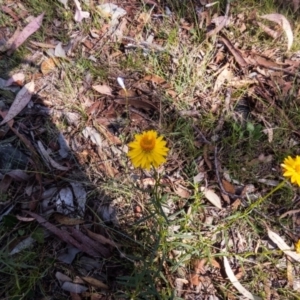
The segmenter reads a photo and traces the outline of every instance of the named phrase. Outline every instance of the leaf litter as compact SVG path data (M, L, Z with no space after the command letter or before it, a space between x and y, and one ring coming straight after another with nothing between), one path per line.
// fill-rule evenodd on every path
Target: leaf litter
M245 89L245 97L249 100L253 117L258 117L265 109L259 98L267 99L268 103L282 114L278 100L278 89L287 96L293 91L285 85L294 81L298 66L297 58L292 59L256 46L246 49L228 31L235 22L243 22L243 33L250 29L246 18L226 15L211 19L216 29L207 36L216 36L215 55L205 66L206 50L193 51L191 42L193 22L182 19L179 36L190 50L190 55L185 63L178 63L185 60L179 48L163 46L166 41L156 35L146 35L147 26L162 26L162 20L170 23L177 10L156 19L155 13L161 12L158 3L148 1L153 5L148 11L135 13L130 6L116 5L109 3L96 8L103 19L102 30L92 28L93 35L84 38L71 36L70 47L58 41L42 44L32 40L29 46L32 52L46 48L54 50L54 56L70 59L61 64L52 57L40 60L38 64L42 73L34 74L25 70L10 77L7 82L25 87L33 82L17 74L33 74L35 87L29 95L20 91L6 114L2 113L2 126L23 143L22 151L30 155L29 170L35 166L36 177L29 176L22 170L23 183L33 184L26 203L16 206L25 210L19 221L25 223L28 214L49 232L57 236L61 250L68 250L57 258L70 265L80 252L90 255L97 266L99 257L110 257L115 249L126 248L116 252L125 260L127 248L125 240L115 238L115 232L108 229L112 224L120 231L130 229L130 225L143 224L151 231L152 222L142 219L151 205L149 193L134 190L135 196L129 195L126 185L130 182L128 178L139 178L144 182L143 189L153 186L153 174L142 175L126 165L124 140L134 132L166 122L169 116L179 120L178 107L166 106L163 91L167 90L175 102L184 99L184 107L195 112L187 117L202 134L201 142L212 142L211 133L202 127L201 117L210 112L225 121L219 127L226 135L226 113L234 114L233 103L238 102L240 89ZM237 212L253 194L244 192L246 184L242 179L237 185L211 176L217 167L212 164L213 156L209 147L203 157L192 158L198 170L190 177L181 168L190 160L186 157L181 159L182 149L176 147L165 168L169 180L161 180L166 199L163 209L172 222L186 211L189 219L187 232L182 233L180 225L170 228L169 243L174 240L192 248L192 243L200 237L215 241L209 254L201 254L206 262L211 255L218 257L220 253L218 235L213 233L218 225L226 225L226 217L230 220L234 201L241 201L236 206ZM164 280L177 287L178 296L189 300L194 294L208 293L212 298L216 291L214 285L217 279L221 288L230 282L243 295L252 300L255 296L238 283L240 279L229 264L238 265L224 256L223 265L228 278L223 276L219 267L206 266L202 269L193 265L192 289L188 287L191 277L184 271L193 257L177 245L169 255L181 267L181 273L173 266L163 263ZM157 57L163 55L172 61L171 72L167 77L151 66L144 73L111 67L108 76L100 80L94 76L80 73L81 80L72 85L72 89L67 96L63 95L63 89L56 91L68 67L75 68L75 49L80 49L83 56L96 64L113 58L115 64L127 56L138 57L138 51L142 50L143 59L148 58L154 53ZM109 288L107 282L86 274L79 281L59 276L60 285L63 290L74 294L85 293L90 286L100 290ZM177 71L187 65L196 66L206 70L204 78L213 74L215 80L206 85L198 80L193 88L179 88L178 84L185 81L176 77ZM12 54L43 24L41 15L21 31L17 31L2 50ZM253 252L251 236L245 248L239 243L246 238L241 232L234 240L234 226L229 234L232 253ZM289 51L293 43L293 34L289 23L283 15L273 14L264 17L279 24L287 35ZM50 132L40 105L49 106L52 122L65 125L61 131ZM118 33L118 40L125 50L120 50L109 46L116 40L112 37L125 18L132 19L136 30L129 30L128 22ZM76 0L74 20L82 25L82 21L90 22L89 13L81 10L81 2ZM21 192L17 189L17 177L4 177L5 191ZM269 236L281 250L289 256L291 249L269 230ZM115 182L108 190L118 190L92 197L93 192L107 185L112 178ZM218 98L229 89L234 89L224 110ZM270 145L277 135L273 125L267 128L268 140ZM200 199L202 205L196 215L191 203ZM121 76L126 78L126 87L121 85L122 94L116 84ZM79 174L78 163L87 169L85 176ZM36 242L29 237L25 240L26 248ZM204 8L209 15L213 6L204 4ZM225 167L227 159L221 151L220 158ZM270 31L272 38L280 39L280 35ZM196 219L201 220L201 226L193 225ZM6 10L8 15L16 19L12 11ZM35 213L40 200L42 210ZM91 184L92 188L86 190L84 183ZM255 127L248 125L249 132L253 132ZM88 103L86 111L82 110L84 103ZM195 183L193 188L189 183L190 178ZM194 73L187 73L192 81ZM68 1L59 1L66 7ZM23 252L21 246L14 251ZM220 176L225 171L220 167ZM173 120L169 125L172 132ZM268 124L268 118L261 123ZM140 209L133 210L133 204ZM294 130L294 124L290 123L290 127ZM206 161L201 166L199 160ZM94 8L88 7L91 13Z

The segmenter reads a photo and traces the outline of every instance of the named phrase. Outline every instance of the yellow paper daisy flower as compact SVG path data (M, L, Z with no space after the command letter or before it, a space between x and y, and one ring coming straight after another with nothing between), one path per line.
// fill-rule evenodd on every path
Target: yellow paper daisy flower
M140 134L136 134L134 141L128 144L129 148L128 156L131 160L134 167L138 168L139 167L149 170L151 166L157 167L166 161L166 157L169 150L166 146L166 142L163 138L163 136L158 137L157 132L153 130L149 130L144 132Z
M295 244L295 249L296 253L300 254L300 240L298 240Z
M283 176L289 178L290 178L291 183L296 183L299 187L300 185L300 156L296 156L296 158L292 158L291 156L287 156L289 157L285 158L283 164L281 164L284 170Z

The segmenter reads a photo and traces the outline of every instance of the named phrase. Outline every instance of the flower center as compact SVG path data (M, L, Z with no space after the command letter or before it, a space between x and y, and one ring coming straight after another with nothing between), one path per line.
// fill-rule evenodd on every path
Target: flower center
M299 174L300 174L300 166L298 163L295 167L296 172Z
M141 148L145 151L150 151L154 149L155 145L155 138L148 135L145 135L145 136L141 138L140 143Z

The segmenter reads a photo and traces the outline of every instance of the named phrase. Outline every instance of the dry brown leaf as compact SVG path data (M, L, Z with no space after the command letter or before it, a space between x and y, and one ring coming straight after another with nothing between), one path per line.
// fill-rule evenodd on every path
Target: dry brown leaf
M236 210L240 207L241 203L241 199L236 199L232 204L231 206L232 210Z
M93 85L92 88L99 93L102 94L110 96L112 96L112 91L111 87L110 87L107 85Z
M279 219L284 218L284 217L299 213L300 211L300 209L294 209L296 210L291 210L284 213L279 217Z
M103 295L102 294L94 293L90 293L89 296L90 296L90 300L103 300Z
M55 161L51 158L48 152L43 145L41 141L38 141L37 143L41 153L46 162L49 162L51 166L57 169L62 171L66 171L69 170L69 167L66 167L61 165Z
M300 255L293 251L291 249L280 236L276 233L267 228L269 238L277 245L280 250L281 250L287 255L295 260L295 261L300 262Z
M300 0L293 0L293 9L295 13L298 9L300 5Z
M103 107L103 102L101 101L95 101L94 103L87 108L86 112L88 116L92 116L97 114L102 111Z
M30 211L25 211L23 212L35 218L38 223L54 234L58 237L63 241L74 246L80 250L94 257L95 257L99 256L99 252L85 244L80 242L75 239L66 231L64 231L58 228L54 225L52 224L42 217Z
M0 46L0 52L4 52L12 47L13 44L15 40L20 33L20 29L18 28L17 28L12 37L7 40L5 44Z
M175 280L175 284L176 292L178 297L181 297L184 291L184 285L186 285L190 282L186 279L180 278L176 278Z
M30 45L31 44L39 48L55 49L56 46L52 44L39 42L34 41L30 41Z
M157 110L157 107L152 103L150 101L137 99L133 99L127 98L129 99L114 99L115 102L119 104L128 105L130 105L137 108L142 108L147 110L148 109L152 109Z
M24 73L17 73L13 75L6 81L5 86L9 86L15 84L13 85L23 86L25 78L25 77Z
M86 221L79 219L71 218L62 214L58 213L54 213L54 217L57 222L63 225L77 225L82 224Z
M109 287L101 281L98 280L92 277L81 277L85 282L97 288L105 289L109 289Z
M235 275L238 280L242 279L245 274L243 269L240 267L236 270L236 271Z
M102 126L97 126L97 128L101 134L103 134L105 138L109 141L110 144L119 145L123 144L122 143L120 139L116 136L111 133L106 127Z
M55 58L49 57L51 58L48 58L42 62L41 67L41 72L44 74L42 75L46 75L55 70L56 66L57 66L58 60Z
M293 269L293 265L290 259L287 259L287 268L286 270L287 274L287 278L289 287L293 287L294 280Z
M13 180L12 181L12 177L6 175L1 179L0 186L0 192L4 194L5 193L6 193L9 187Z
M72 228L69 228L70 231L72 236L82 244L82 248L86 249L90 249L97 252L99 256L100 253L103 257L109 257L110 255L110 251L105 247L101 244L96 241L93 240L81 232L81 231L71 227Z
M236 61L240 66L242 68L247 66L247 63L243 57L240 51L236 49L228 39L224 37L220 37L220 40L224 43L227 48L231 53L234 57Z
M42 24L44 13L42 13L42 14L32 20L31 21L18 35L13 42L11 47L10 48L9 55L24 43L28 37L38 30Z
M205 144L203 148L203 154L204 160L209 170L212 170L212 162L210 160L210 156L209 154L211 150L209 145L207 144Z
M209 259L211 260L209 261L213 267L220 269L221 269L221 267L220 263L216 260L212 258L213 259Z
M25 85L24 86L18 93L15 99L8 112L0 124L0 126L4 124L12 119L22 111L29 102L31 98L34 91L35 86L33 80Z
M200 282L199 277L199 275L197 274L191 274L189 280L191 285L198 286Z
M190 198L191 194L191 192L189 190L184 187L180 185L175 183L174 186L174 192L179 196L182 198L186 198L184 199Z
M130 90L132 89L127 90L121 89L118 93L118 95L125 98L125 97L129 98L134 97L138 97L138 95L135 90Z
M267 26L260 22L257 22L257 23L265 33L266 33L275 39L277 39L280 35L281 34L277 31L273 30Z
M221 193L221 195L224 201L228 204L232 203L231 202L230 198L227 194Z
M88 290L88 288L81 285L74 283L65 281L61 286L62 289L71 293L78 294L80 294Z
M288 40L288 46L287 48L288 52L291 48L293 43L293 34L290 23L289 22L286 18L286 17L281 14L275 13L271 14L269 14L261 16L261 18L262 18L275 22L280 25L285 32Z
M192 262L192 268L194 272L195 273L191 274L189 280L191 285L198 286L200 282L199 278L200 274L204 274L205 272L205 268L204 268L206 263L206 259L197 259Z
M148 23L151 19L151 14L147 12L143 12L141 13L140 13L137 19L137 22L141 24L142 25L144 25Z
M269 68L279 68L280 66L272 60L264 56L257 53L251 52L250 52L246 59L247 62L253 65L258 65L262 67Z
M86 228L85 229L86 231L88 236L93 239L105 245L107 244L117 248L120 247L120 244L118 244L111 240L107 238L100 234L97 234L91 231Z
M222 179L222 184L224 188L224 189L227 193L234 194L235 194L235 188L231 183L224 179Z
M11 16L14 20L15 22L19 21L19 18L10 7L6 6L1 6L0 8L2 9L0 10L6 13Z
M233 77L233 72L232 74L231 70L226 67L219 73L219 74L215 82L215 83L214 87L213 92L217 92L222 86L226 81L229 82L230 82Z
M228 278L232 284L242 295L248 299L255 300L261 300L261 298L250 293L238 280L234 274L231 268L228 260L226 256L224 256L224 266L226 274Z
M220 20L214 29L210 31L205 35L208 37L210 37L216 34L222 30L227 24L228 20L229 21L228 17L224 16L220 16L221 19ZM213 24L213 19L212 22Z
M262 132L268 136L268 141L270 144L273 140L273 128L265 128Z
M82 300L82 299L81 295L80 295L76 293L70 292L71 300Z
M70 277L58 271L55 273L55 275L56 279L62 282L68 281L71 282L72 280Z
M81 22L84 18L88 18L90 17L90 13L85 11L82 11L80 3L78 0L73 0L75 4L76 9L74 17L74 20L77 22Z
M222 209L222 206L220 198L214 191L208 188L202 187L200 189L203 193L206 199L210 201L213 205L220 209Z
M166 91L167 94L173 98L173 99L177 97L178 93L177 95L177 92L173 91L175 90L170 89Z
M193 264L193 269L198 275L201 274L205 274L206 270L205 271L205 266L207 262L207 259L203 259L205 258L201 259L197 259L193 261L192 266Z
M99 157L102 161L99 165L99 169L105 173L108 176L114 179L119 172L117 169L112 166L112 162L109 160L107 154L100 148L102 147L97 147L98 153L97 153Z
M165 83L165 79L157 75L153 74L154 75L148 75L144 77L145 82L146 81L150 81L159 85L163 83Z
M21 216L17 214L16 217L19 221L26 222L31 222L35 220L34 218L29 218Z

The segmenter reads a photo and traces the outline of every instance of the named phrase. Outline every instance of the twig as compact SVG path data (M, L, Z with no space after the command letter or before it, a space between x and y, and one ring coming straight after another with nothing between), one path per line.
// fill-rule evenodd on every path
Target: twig
M229 40L228 38L223 35L224 36L219 38L222 43L224 44L234 57L236 61L242 69L248 65L247 63L242 56L238 49L235 48Z
M206 143L207 144L211 144L211 142L209 142L201 131L194 125L193 124L193 129L201 136L202 140L202 142Z
M206 37L208 37L212 36L216 34L222 30L226 24L228 20L228 16L230 8L230 1L232 0L227 0L225 12L224 18L221 22L215 29L211 31L206 34Z

